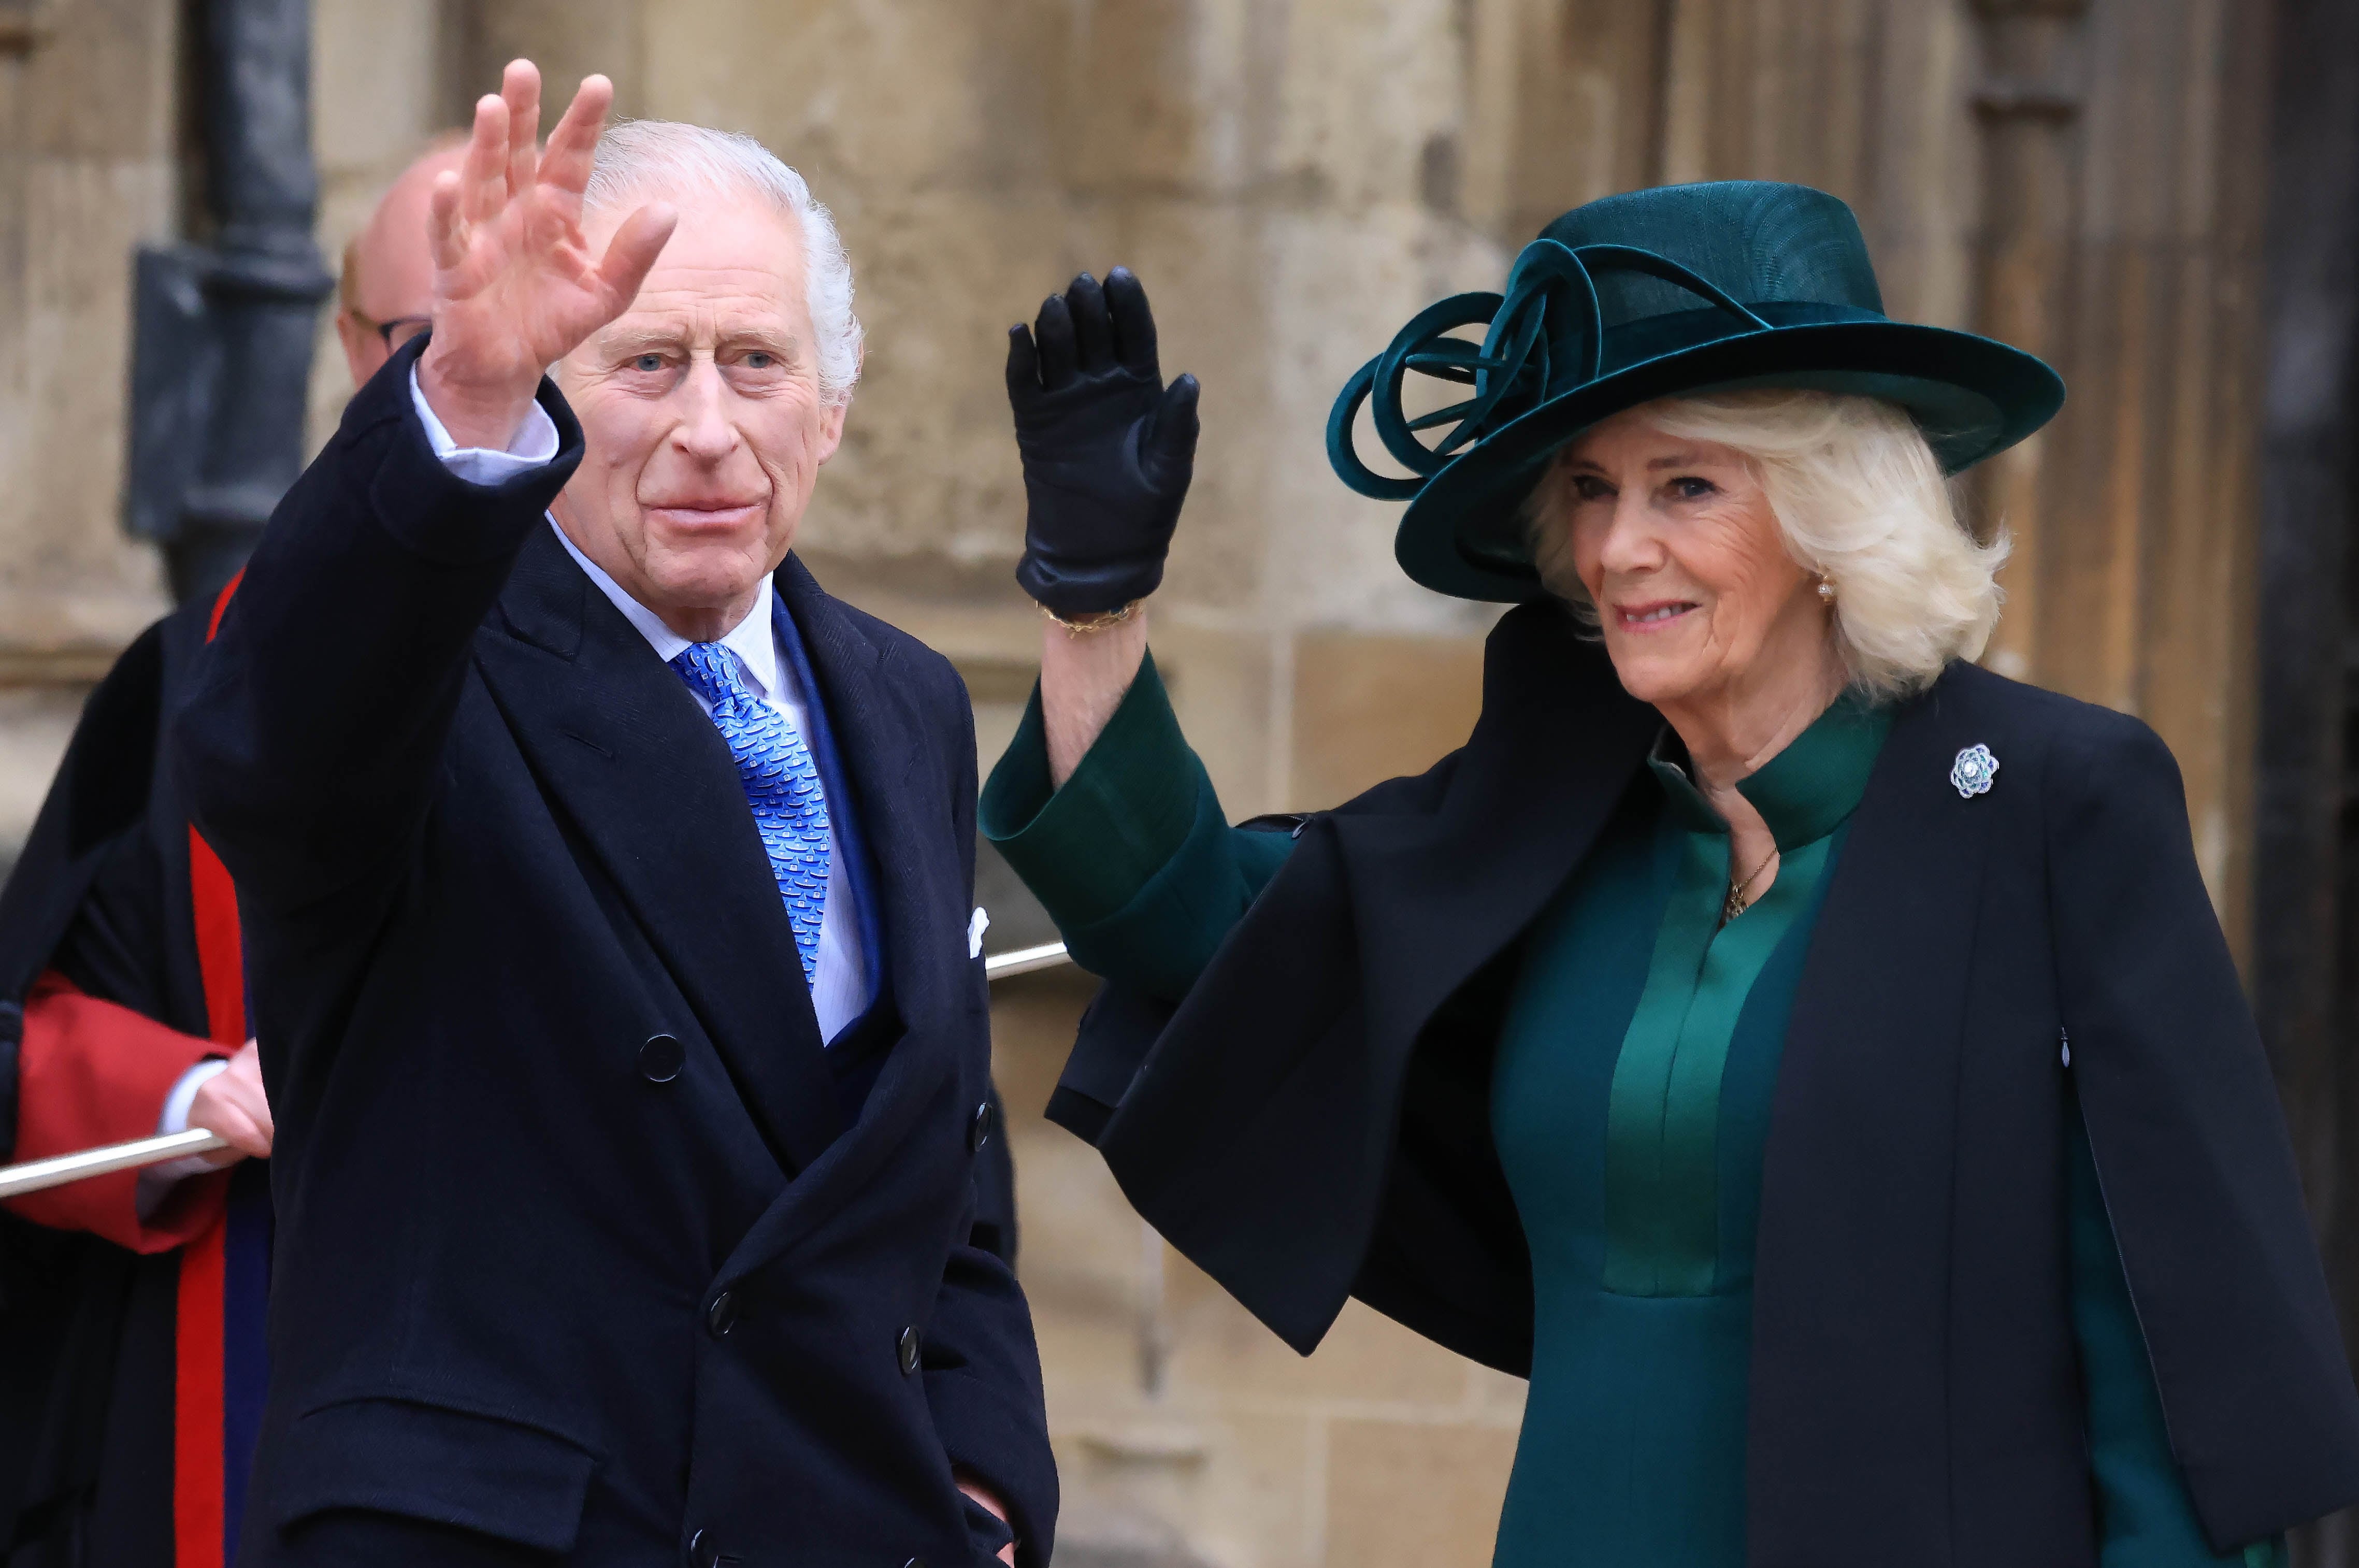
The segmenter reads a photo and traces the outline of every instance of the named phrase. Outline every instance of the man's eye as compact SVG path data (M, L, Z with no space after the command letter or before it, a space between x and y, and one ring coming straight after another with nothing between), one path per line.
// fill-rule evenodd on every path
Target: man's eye
M663 367L663 360L661 354L651 353L639 354L632 362L633 368L643 373L653 373L660 371Z
M776 363L775 356L766 352L756 351L748 354L744 362L746 367L755 370L766 370L773 367Z

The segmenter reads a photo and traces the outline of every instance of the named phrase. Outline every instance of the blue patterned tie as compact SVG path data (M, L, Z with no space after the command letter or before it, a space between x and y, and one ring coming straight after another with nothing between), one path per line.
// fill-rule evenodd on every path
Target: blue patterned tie
M670 661L686 683L712 707L712 718L730 748L790 921L808 985L814 979L830 866L830 817L815 762L802 737L781 713L758 698L741 678L734 656L720 642L694 643Z

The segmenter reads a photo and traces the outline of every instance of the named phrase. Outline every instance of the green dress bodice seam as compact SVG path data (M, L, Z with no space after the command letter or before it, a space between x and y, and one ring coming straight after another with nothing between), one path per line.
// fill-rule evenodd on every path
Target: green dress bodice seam
M1760 811L1780 851L1775 881L1735 920L1722 921L1732 871L1728 826L1670 755L1669 731L1649 763L1664 799L1658 829L1658 877L1669 882L1644 986L1621 1042L1611 1083L1606 1128L1606 1253L1603 1288L1630 1296L1705 1295L1733 1283L1734 1270L1722 1265L1718 1156L1723 1076L1741 1013L1770 956L1813 899L1841 827L1859 801L1888 727L1888 716L1848 698L1840 700L1737 789Z

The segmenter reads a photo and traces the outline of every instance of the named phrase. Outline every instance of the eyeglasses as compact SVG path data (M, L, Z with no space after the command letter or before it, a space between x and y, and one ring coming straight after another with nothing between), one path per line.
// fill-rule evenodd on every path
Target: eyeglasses
M397 351L431 326L431 318L427 316L412 316L397 317L382 322L375 321L358 309L348 307L349 313L356 321L381 337L389 353Z

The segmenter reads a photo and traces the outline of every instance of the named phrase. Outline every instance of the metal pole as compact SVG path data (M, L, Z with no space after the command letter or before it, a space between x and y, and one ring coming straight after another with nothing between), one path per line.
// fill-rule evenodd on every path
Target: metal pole
M93 1148L44 1160L0 1167L0 1201L93 1177L228 1148L227 1141L201 1128L186 1132ZM1049 943L992 956L985 961L986 979L993 982L1063 965L1071 962L1063 943Z
M1071 962L1065 945L1060 942L1015 950L988 957L985 962L986 977L991 982L1067 964Z
M0 1201L82 1180L228 1148L228 1141L205 1129L198 1128L177 1134L89 1149L43 1160L0 1167Z
M148 247L139 253L126 527L163 548L176 598L211 595L243 564L275 506L302 467L306 404L317 309L332 287L311 236L318 196L309 114L310 0L207 0L200 14L206 211L214 226L213 245Z

